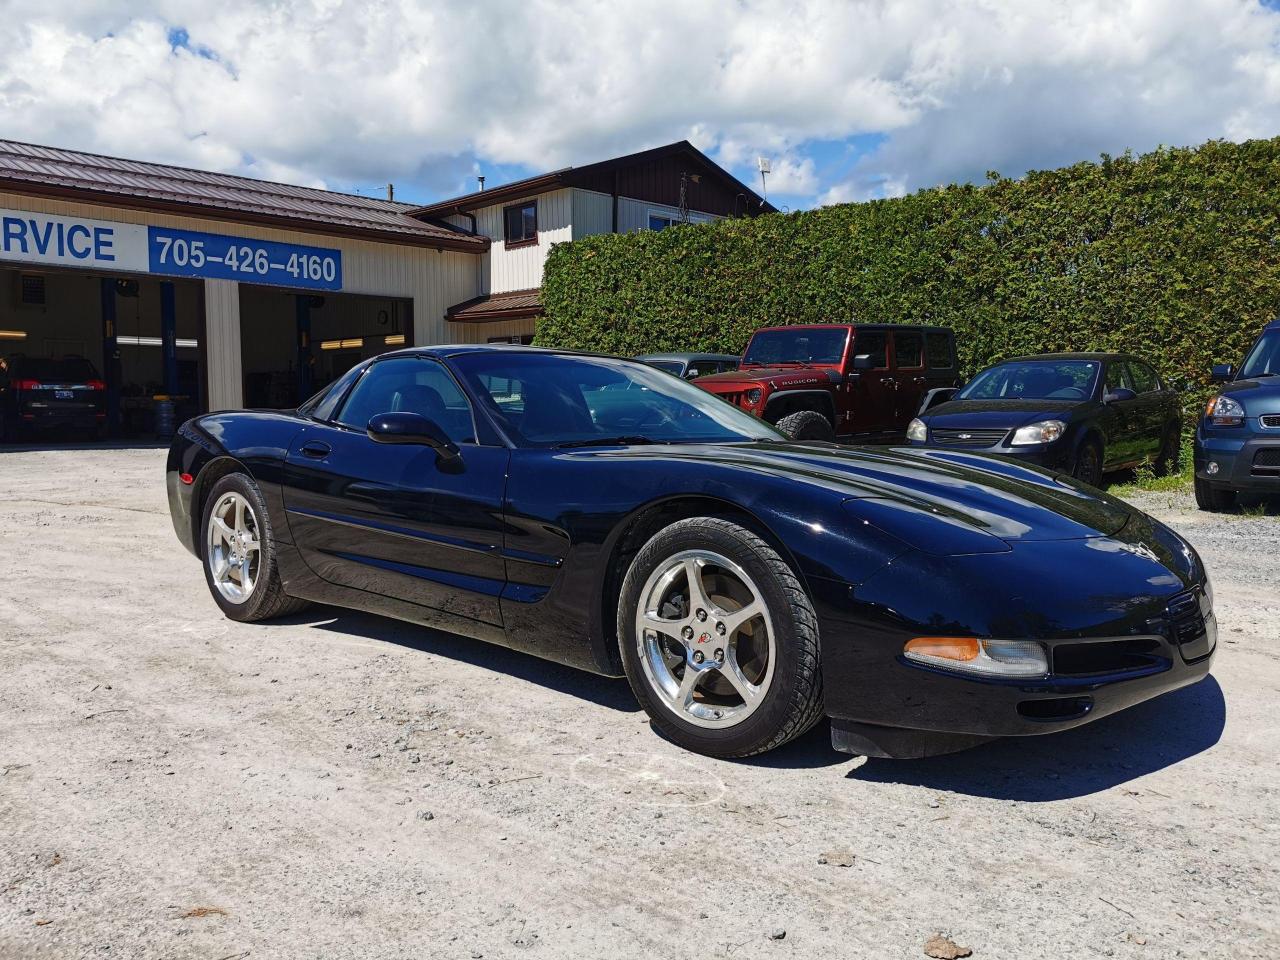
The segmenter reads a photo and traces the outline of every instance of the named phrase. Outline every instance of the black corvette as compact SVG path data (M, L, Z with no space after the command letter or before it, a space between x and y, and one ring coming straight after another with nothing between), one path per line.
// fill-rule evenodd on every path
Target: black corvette
M1150 365L1128 354L1095 353L1064 353L1015 358L984 369L958 390L935 390L924 409L908 427L907 436L911 444L976 450L1009 456L1054 469L1061 469L1094 486L1100 485L1105 472L1151 462L1159 473L1175 469L1179 454L1181 431L1181 404L1177 393L1162 381Z
M658 730L690 749L725 758L755 754L784 743L828 715L838 749L880 756L919 756L962 748L993 737L1044 733L1078 725L1197 680L1208 673L1217 635L1209 583L1197 553L1173 531L1121 502L1059 474L962 451L845 447L789 441L768 425L684 381L633 361L514 347L457 347L407 349L363 363L297 410L212 413L184 424L169 453L167 484L176 535L202 561L213 598L231 619L262 620L315 601L372 611L480 638L609 676L625 675Z

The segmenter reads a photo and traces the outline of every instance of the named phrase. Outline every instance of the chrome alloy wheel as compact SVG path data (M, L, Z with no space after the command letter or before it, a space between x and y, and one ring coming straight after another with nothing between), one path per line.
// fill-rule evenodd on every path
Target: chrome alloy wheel
M700 727L725 728L741 723L758 708L770 686L775 671L775 636L769 612L758 587L741 567L720 554L705 550L688 550L669 557L650 576L642 589L635 622L639 658L650 687L681 719Z
M240 604L248 600L256 585L261 568L262 556L258 521L249 502L238 492L226 492L215 504L210 514L207 533L207 557L214 585L222 596L231 603Z

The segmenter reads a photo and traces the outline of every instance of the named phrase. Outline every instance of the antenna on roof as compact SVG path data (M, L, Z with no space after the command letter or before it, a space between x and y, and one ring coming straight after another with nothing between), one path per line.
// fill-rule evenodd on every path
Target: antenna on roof
M757 166L761 176L762 186L762 196L766 191L766 175L771 172L771 164L769 158L761 156L757 158Z
M486 179L484 175L477 175L478 185L478 189L481 193L485 188L485 179Z
M387 201L394 201L395 198L394 193L394 184L388 182L387 187Z

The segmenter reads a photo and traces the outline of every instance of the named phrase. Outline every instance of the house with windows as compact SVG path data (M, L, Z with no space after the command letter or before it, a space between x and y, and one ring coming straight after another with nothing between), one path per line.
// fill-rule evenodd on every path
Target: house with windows
M173 398L180 420L209 409L295 406L363 359L402 345L531 340L542 306L539 292L544 261L552 244L599 233L665 229L677 223L756 215L774 208L686 141L580 167L566 168L427 206L0 139L0 362L21 357L63 384L74 380L101 411L101 431L114 436L147 435L153 428L157 397Z
M451 306L445 314L449 324L474 332L469 340L530 342L542 307L539 292L545 260L552 244L596 234L659 230L681 223L705 223L729 217L749 217L776 210L768 201L719 166L685 140L672 144L579 167L570 167L417 208L410 215L446 223L489 240L489 248L480 258L477 296Z

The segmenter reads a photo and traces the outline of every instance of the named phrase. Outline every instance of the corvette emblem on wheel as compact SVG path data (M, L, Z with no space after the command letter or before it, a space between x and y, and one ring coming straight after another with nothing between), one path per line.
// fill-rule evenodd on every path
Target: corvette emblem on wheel
M696 641L700 644L709 643L711 639L710 633L705 633L700 634Z

